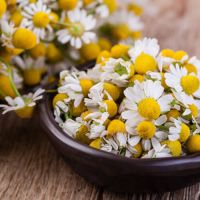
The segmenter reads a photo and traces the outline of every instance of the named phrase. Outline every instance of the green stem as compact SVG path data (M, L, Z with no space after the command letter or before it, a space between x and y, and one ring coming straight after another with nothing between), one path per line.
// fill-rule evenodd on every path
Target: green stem
M57 93L57 90L55 89L51 89L53 90L46 90L46 93Z
M73 25L69 23L65 23L59 22L51 21L52 24L58 25L66 27L70 27L73 26Z

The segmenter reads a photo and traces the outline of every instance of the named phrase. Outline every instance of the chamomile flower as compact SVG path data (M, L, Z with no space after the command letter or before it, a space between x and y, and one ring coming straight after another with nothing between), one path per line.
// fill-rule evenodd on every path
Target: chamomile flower
M165 73L165 80L166 84L177 92L183 92L187 94L188 95L192 95L198 97L200 97L200 81L199 76L194 73L188 73L187 69L179 66L177 63L174 67L174 65L170 65L170 67L169 72Z
M68 12L68 18L69 24L65 26L67 27L63 29L62 29L57 32L58 41L63 44L70 42L71 46L80 49L85 42L87 44L95 40L95 34L92 30L94 29L96 22L92 15L87 15L86 11L85 10L81 10L77 9L76 10Z
M140 120L144 119L151 120L158 120L161 115L161 114L166 112L170 110L171 106L170 104L173 100L173 99L172 95L168 94L164 94L164 89L159 81L154 82L150 80L141 83L137 82L134 83L136 84L132 87L127 88L124 92L125 96L125 100L124 100L126 111L122 112L122 117L132 124L134 124L138 122L133 122L132 119Z
M102 68L100 64L99 67L100 68L102 72L100 77L102 81L107 81L117 85L117 86L122 87L126 86L128 82L128 79L132 77L134 74L134 68L133 64L129 61L125 61L122 59L121 58L117 59L110 58L105 64Z
M53 37L53 30L50 24L50 16L51 10L40 0L35 3L33 3L25 7L22 12L23 18L22 23L21 25L31 30L37 35L38 39L46 40L50 39L50 41Z
M31 117L33 111L33 107L36 105L36 101L42 99L42 94L43 94L45 90L41 89L39 89L34 93L30 93L26 95L20 96L15 97L14 99L10 97L6 97L5 100L7 101L8 105L0 105L1 108L3 108L3 114L4 114L11 111L15 111L17 115L18 115L23 118Z

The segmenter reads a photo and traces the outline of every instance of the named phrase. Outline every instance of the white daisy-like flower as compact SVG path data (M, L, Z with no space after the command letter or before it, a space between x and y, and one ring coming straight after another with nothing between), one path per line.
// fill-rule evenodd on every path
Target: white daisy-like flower
M1 104L0 107L1 108L3 108L3 114L4 114L11 111L18 110L22 109L26 107L34 107L36 105L36 101L37 101L43 98L42 94L46 91L42 89L38 89L35 93L30 93L21 97L15 97L14 99L10 97L6 97L5 100L7 101L8 105Z
M129 11L122 9L124 10L120 10L111 15L109 22L114 25L125 24L127 25L130 30L134 32L141 31L142 31L142 30L144 26L142 22L141 21L140 17L136 16L133 12L127 12Z
M102 72L100 77L101 81L107 81L115 84L118 86L123 87L127 85L128 81L128 80L131 76L133 71L132 70L133 65L132 64L130 61L125 61L122 59L121 58L117 59L110 58L105 64L102 71L102 67L100 65L97 67L101 68Z
M134 47L130 49L128 53L132 60L135 61L136 58L142 53L144 53L150 55L155 58L158 55L160 48L158 44L158 43L157 39L144 38L143 40L139 40L135 42L135 46Z
M166 112L170 110L171 106L170 104L173 100L173 98L171 94L164 94L164 89L159 81L157 81L153 82L152 80L148 80L141 83L137 81L136 81L134 86L132 87L127 88L124 92L125 96L124 104L126 109L126 111L122 112L122 118L126 120L132 124L133 126L139 122L137 121L145 120L143 119L152 120L158 120L161 115L161 114ZM131 119L135 119L134 121Z
M46 57L40 57L36 59L36 60L30 57L23 57L23 58L19 56L17 56L12 59L13 64L17 65L21 70L36 69L46 69L45 58Z
M49 17L51 10L43 3L44 2L40 0L35 3L33 3L25 7L24 8L22 12L23 18L21 25L22 26L27 28L33 31L38 37L38 39L47 40L52 40L53 38L53 30L50 24L50 15Z
M180 67L177 63L174 67L174 65L170 65L170 67L169 72L165 73L165 80L166 84L177 92L183 92L187 94L188 95L192 95L198 97L200 97L200 77L194 73L188 73L187 69L183 67Z
M1 37L0 39L2 43L2 46L5 46L10 48L14 48L12 41L12 39L13 35L16 30L15 26L14 28L14 23L10 22L9 24L8 21L9 20L2 20L0 21L1 33Z
M69 24L65 26L67 27L63 29L62 29L57 32L58 41L63 44L70 42L71 46L75 47L76 48L81 48L81 46L85 43L90 43L90 42L95 40L96 36L94 32L92 32L96 24L96 20L94 19L92 15L87 15L87 13L85 10L81 10L77 9L69 12L68 13Z

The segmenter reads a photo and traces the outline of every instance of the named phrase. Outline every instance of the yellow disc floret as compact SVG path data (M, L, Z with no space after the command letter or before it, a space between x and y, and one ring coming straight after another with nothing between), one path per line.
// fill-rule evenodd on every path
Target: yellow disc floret
M15 111L16 114L21 118L31 118L33 114L34 108L35 107L31 107L27 106L26 107L16 110Z
M44 44L42 43L38 43L35 47L30 50L30 55L34 58L42 57L45 56L46 52L46 48Z
M116 26L115 26L112 31L114 37L118 40L124 40L128 38L131 32L127 24L120 24Z
M50 44L49 44L46 50L46 56L48 60L49 61L55 63L53 62L57 62L60 61L63 57L61 51L55 46L56 45L52 43Z
M143 8L140 6L136 4L129 4L128 6L128 10L139 16L143 13Z
M20 11L19 10L15 10L17 11L13 12L10 18L10 19L14 24L16 27L19 26L23 18L23 17Z
M172 141L166 140L168 141L163 141L162 144L165 144L169 149L171 153L174 157L180 156L182 152L181 143L178 141Z
M183 57L187 55L188 54L184 51L180 50L181 51L176 51L174 55L174 59L180 61Z
M76 139L86 144L90 144L91 143L91 139L88 138L86 134L88 133L88 129L87 126L83 125L82 124L76 134Z
M116 0L103 0L104 4L106 4L106 5L108 8L111 14L113 12L117 9L117 4Z
M177 119L180 115L179 111L174 109L170 110L167 114L167 119L170 120L172 118Z
M83 112L87 110L87 108L84 103L83 100L76 108L73 104L70 109L72 116L77 117L79 117Z
M142 154L143 151L142 146L139 142L138 144L133 147L136 152L133 153L133 157L135 158L139 158Z
M18 28L13 35L12 42L13 40L13 44L16 48L20 49L24 49L26 50L31 49L36 46L37 42L37 38L35 34L31 31L29 29L23 28Z
M175 52L173 50L169 49L164 49L161 51L161 55L165 57L174 58L174 56Z
M31 86L35 85L40 83L41 79L41 70L39 69L27 69L26 71L25 69L23 75L25 84Z
M114 45L111 49L111 56L115 58L119 58L122 57L127 56L128 50L129 50L129 46L124 44L116 44L118 45Z
M197 74L197 69L194 65L190 64L187 64L183 66L187 69L188 73L193 73Z
M133 76L129 79L130 84L131 83L136 81L136 80L140 82L143 82L145 78L144 77L143 75L137 74Z
M100 138L98 138L96 139L89 144L89 146L96 149L100 149L102 141L102 139Z
M108 93L113 99L115 101L119 98L120 94L120 90L119 87L116 86L110 83L104 83L104 91L105 89Z
M111 56L110 52L109 52L105 50L103 51L101 51L98 56L97 59L96 63L97 61L97 63L101 63L103 66L104 64Z
M85 96L86 98L88 94L90 89L94 84L95 83L91 80L86 79L82 79L81 78L80 83L84 97Z
M55 107L58 101L62 101L68 98L69 97L65 94L57 94L53 99L53 107Z
M199 79L196 76L192 75L185 75L187 76L183 76L181 79L181 85L183 89L186 94L190 95L197 91L199 89L200 83Z
M40 28L44 28L48 25L50 21L49 16L47 13L43 12L38 12L34 14L33 18L33 22L36 27Z
M143 121L138 124L136 129L139 136L143 139L150 139L155 135L156 129L155 125L152 122L148 121Z
M138 105L138 111L141 116L148 119L156 119L160 116L161 110L160 111L160 106L155 99L151 98L146 98L142 100L141 100Z
M104 38L99 38L98 43L98 44L102 50L106 50L109 51L110 50L112 45L111 44L111 43L108 39Z
M180 142L187 142L185 141L189 138L190 134L190 129L186 124L182 123L181 126L180 138Z
M192 116L196 118L198 115L199 111L197 106L193 104L189 105L189 108L191 112Z
M200 152L200 135L193 135L189 137L188 141L186 147L187 145L187 150L191 153Z
M103 101L106 105L106 108L108 109L106 109L109 114L109 115L111 118L115 116L117 114L118 108L116 103L114 102L116 101L110 100L105 100Z
M155 59L151 55L144 53L142 53L136 58L135 63L135 71L140 74L144 74L149 71L155 71L157 67L157 64Z
M113 135L117 133L125 133L126 131L126 127L124 122L120 120L116 119L115 119L111 121L108 126L107 130L109 135Z
M91 60L93 60L97 58L101 51L100 46L98 44L94 43L89 43L91 44L84 44L80 50L80 52L83 58L88 61Z
M89 110L86 111L81 114L81 117L84 122L85 121L89 121L89 119L87 119L87 116L93 112Z
M78 0L58 0L58 4L60 9L67 10L71 10L75 9L76 5L77 7Z
M6 0L0 0L0 18L3 16L7 9L7 5L5 1Z
M4 75L1 75L0 73L0 90L2 94L0 94L4 97L9 96L14 98L15 96L15 95L14 91L12 87L9 79L8 76Z

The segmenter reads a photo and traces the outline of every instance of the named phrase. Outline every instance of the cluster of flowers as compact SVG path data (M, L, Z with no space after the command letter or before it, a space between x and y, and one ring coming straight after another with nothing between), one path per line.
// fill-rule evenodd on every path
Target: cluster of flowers
M0 98L4 98L8 96L13 98L20 97L16 91L24 86L34 86L41 83L42 79L47 82L53 80L53 74L61 69L65 68L71 63L75 64L89 60L95 59L101 50L110 50L111 44L120 41L133 41L140 37L143 26L140 20L140 16L143 10L143 5L140 0L136 0L132 1L128 0L125 1L109 0L21 0L0 0L0 58L8 63L0 62ZM13 105L9 99L8 104Z
M128 157L137 158L153 158L177 156L181 156L200 151L200 129L199 125L200 121L200 61L195 57L190 58L186 52L182 51L174 51L170 49L163 49L161 51L156 39L152 39L144 38L143 40L139 40L133 45L129 45L119 44L112 47L111 51L102 51L97 58L96 64L93 69L88 69L87 72L74 70L61 72L58 88L58 93L53 100L53 104L55 119L66 134L94 148Z

